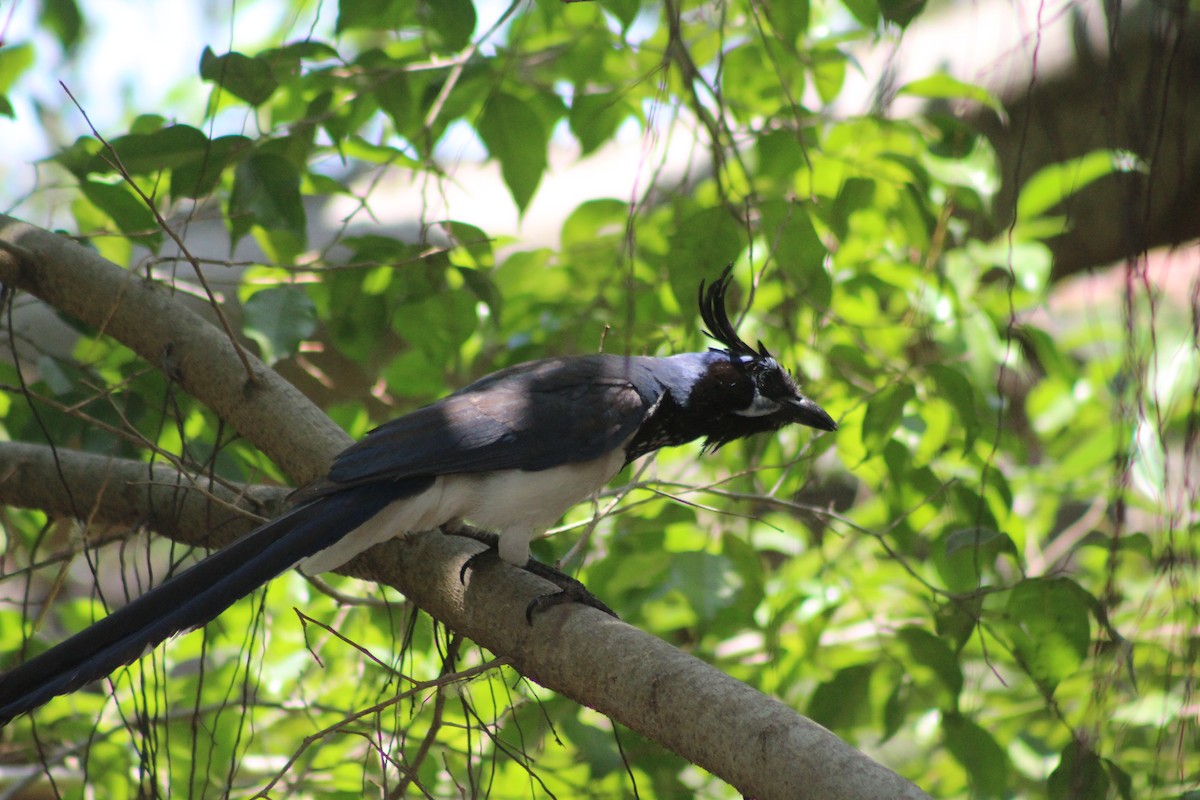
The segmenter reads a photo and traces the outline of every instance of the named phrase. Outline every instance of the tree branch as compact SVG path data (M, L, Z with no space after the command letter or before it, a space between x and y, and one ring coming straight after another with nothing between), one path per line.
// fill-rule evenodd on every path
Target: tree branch
M256 358L246 354L254 377L248 380L242 359L227 336L181 303L177 295L162 286L118 266L69 239L0 214L0 282L29 293L128 346L224 419L296 481L303 483L323 475L333 455L352 443L348 436L297 389Z
M528 625L523 614L529 600L554 588L529 573L496 560L471 572L465 586L459 578L461 566L481 546L472 539L431 534L378 545L338 571L392 586L449 627L506 658L527 678L606 714L717 775L748 796L799 798L927 797L919 789L791 709L652 636L585 606L565 605L549 609ZM17 247L0 247L0 280L22 288L105 331L159 365L168 364L185 389L214 409L291 474L304 480L316 476L348 439L320 411L263 365L256 363L256 382L247 386L241 364L227 338L183 308L171 294L66 239L0 216L0 236ZM0 443L0 502L72 515L83 513L97 522L138 522L185 543L218 546L256 524L233 510L252 498L265 507L277 503L283 490L256 488L242 494L196 483L170 468L24 444Z
M658 639L586 606L558 606L536 616L533 626L525 623L524 610L531 599L554 588L531 574L496 560L470 573L465 586L458 578L463 563L481 547L475 540L434 533L380 545L355 559L338 572L392 586L447 626L507 659L527 678L606 714L719 776L749 796L802 798L925 797L918 789L793 710ZM217 547L255 526L255 515L234 508L252 498L262 507L277 504L285 490L271 487L250 487L241 495L226 489L192 486L192 480L168 467L19 443L0 443L0 503L69 514L72 504L62 487L71 486L75 505L87 509L93 522L108 524L140 522L179 542Z

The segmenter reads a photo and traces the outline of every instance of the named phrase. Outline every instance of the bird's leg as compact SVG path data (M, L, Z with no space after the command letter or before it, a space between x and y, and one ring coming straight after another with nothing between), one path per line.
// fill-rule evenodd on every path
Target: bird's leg
M534 614L565 602L576 602L590 606L616 618L617 614L591 592L579 581L554 567L530 558L524 566L525 570L558 586L559 591L538 596L531 600L526 609L526 620L531 624ZM498 535L458 522L441 526L443 534L469 537L486 545L488 549L476 553L465 561L460 571L460 580L465 582L466 571L475 569L482 559L498 558Z

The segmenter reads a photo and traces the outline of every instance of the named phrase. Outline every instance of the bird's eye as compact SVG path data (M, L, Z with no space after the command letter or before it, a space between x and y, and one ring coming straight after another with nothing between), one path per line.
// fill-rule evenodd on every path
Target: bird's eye
M756 372L756 383L759 391L764 397L781 398L789 397L795 393L794 383L789 375L778 363L772 359L762 363L760 367Z

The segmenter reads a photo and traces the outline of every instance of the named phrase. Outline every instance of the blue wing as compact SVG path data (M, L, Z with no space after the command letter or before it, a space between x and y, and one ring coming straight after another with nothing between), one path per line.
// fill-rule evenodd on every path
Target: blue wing
M543 470L560 464L590 461L618 447L633 435L658 402L663 389L651 378L643 359L602 355L540 360L497 372L445 398L378 427L337 457L325 481L300 491L301 499L364 483L508 469Z

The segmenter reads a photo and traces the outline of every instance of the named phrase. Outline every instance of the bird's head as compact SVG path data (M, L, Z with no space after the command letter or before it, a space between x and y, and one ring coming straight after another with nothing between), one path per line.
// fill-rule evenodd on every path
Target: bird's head
M788 424L797 423L825 431L835 431L838 425L821 407L801 393L792 377L767 350L760 340L756 350L741 339L729 319L725 305L726 292L732 280L732 265L709 287L702 280L699 291L700 312L708 336L720 343L723 348L711 348L711 352L722 354L723 358L715 359L693 394L693 401L710 406L707 411L721 421L708 432L706 447L714 449L727 442L755 433L776 430Z

